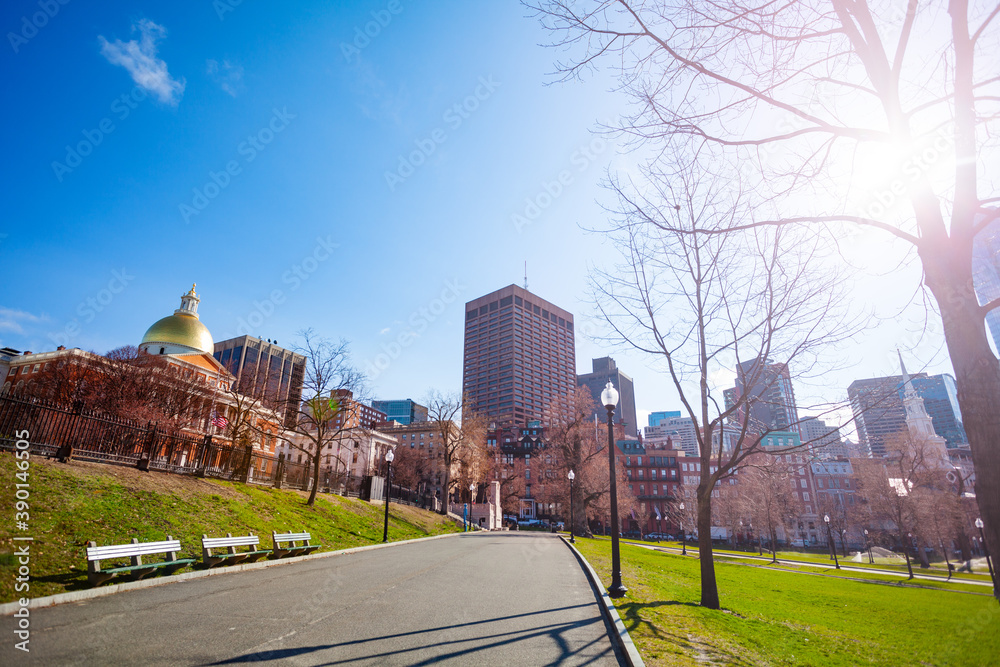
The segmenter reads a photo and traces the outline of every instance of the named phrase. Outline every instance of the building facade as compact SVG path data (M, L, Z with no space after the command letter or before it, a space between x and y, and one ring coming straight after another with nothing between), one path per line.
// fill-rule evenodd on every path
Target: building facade
M738 364L735 387L724 391L725 406L727 410L735 406L740 399L744 398L743 407L736 412L734 420L742 424L746 419L750 419L750 428L753 432L762 433L768 430L798 430L798 415L789 371L786 364L773 362L769 360L756 359Z
M644 533L676 533L679 525L676 507L683 495L681 491L682 477L680 473L682 462L686 467L685 452L665 447L651 447L632 438L616 441L618 461L625 470L631 492L638 500L639 508L631 519L633 529Z
M463 392L473 410L500 424L524 424L532 420L544 419L550 414L567 414L576 385L574 322L572 314L516 285L511 285L466 303L463 376Z
M619 401L615 408L613 419L618 423L623 424L627 436L634 438L638 436L636 417L634 386L631 377L621 371L611 357L592 359L592 372L577 376L576 381L577 387L581 388L585 387L593 397L595 408L594 414L602 421L606 420L607 411L601 404L601 395L609 380L619 393Z
M379 411L385 413L387 421L394 421L400 424L407 425L413 423L426 422L428 419L428 408L418 404L411 399L403 399L401 400L373 400L370 406Z
M261 398L283 416L289 428L294 422L294 416L301 402L306 364L305 356L281 347L269 340L263 340L247 334L215 343L213 356L237 379L237 385L242 393Z
M681 417L679 411L676 416L672 416L660 419L659 424L654 426L647 426L644 430L644 442L647 446L671 448L684 451L687 457L699 457L699 448L697 434L693 420L689 417Z
M887 437L906 430L906 416L902 401L901 390L903 383L903 376L889 376L855 380L848 388L848 394L851 405L862 455L883 458L886 453L885 441ZM927 375L921 373L912 377L923 378Z

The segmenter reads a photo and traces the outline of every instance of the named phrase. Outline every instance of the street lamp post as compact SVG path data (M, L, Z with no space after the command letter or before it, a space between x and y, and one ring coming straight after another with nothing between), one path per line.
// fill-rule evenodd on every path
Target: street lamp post
M997 591L997 579L995 570L994 570L990 554L985 540L984 531L984 523L980 517L975 520L975 525L980 533L980 542L986 558L990 576L994 586L994 591Z
M392 449L388 449L386 453L385 458L387 465L386 490L385 495L384 529L383 536L383 543L387 542L387 537L389 513L389 507L391 487L391 464L394 459L394 453Z
M865 542L869 557L869 563L872 564L874 563L872 552L871 542L869 540L869 533L868 529L864 529Z
M613 598L623 597L627 592L621 581L619 542L619 521L617 503L617 490L615 466L615 452L613 428L613 415L620 395L609 380L601 395L602 403L607 408L608 442L608 448L610 483L610 501L612 541L612 583L608 590L609 596Z
M837 559L836 551L832 537L832 533L830 525L830 519L829 515L824 515L824 521L826 524L828 531L828 537L830 544L830 548L831 554L835 562L836 569L840 569L839 562Z
M575 474L573 470L569 470L568 477L570 484L570 495L571 517L570 527L571 529L571 537L570 542L575 544L575 521L574 508L573 487L573 483L575 478Z
M476 488L476 484L471 482L469 486L470 496L470 500L466 507L467 520L466 529L467 532L470 529L472 524L472 515L471 517L472 506L474 503L474 495Z
M680 529L682 545L682 555L686 555L686 536L683 525L683 513L685 509L685 505L682 501L678 507L681 513L679 521L679 525Z

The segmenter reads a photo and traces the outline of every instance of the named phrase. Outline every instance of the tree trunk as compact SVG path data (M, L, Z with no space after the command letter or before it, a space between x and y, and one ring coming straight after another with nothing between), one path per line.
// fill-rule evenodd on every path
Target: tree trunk
M711 486L703 493L699 486L698 495L698 513L697 517L700 569L701 579L701 606L712 609L719 609L720 607L716 576L714 568L713 549L711 534Z
M953 256L944 255L939 248L920 251L925 271L925 281L935 298L941 314L945 337L956 378L958 400L976 471L975 493L982 520L987 546L991 553L1000 553L1000 475L995 474L1000 468L1000 409L1000 365L990 349L985 330L984 317L974 293L971 274L971 244L949 243ZM1000 598L1000 591L994 593Z
M442 475L442 499L440 514L447 515L449 502L449 492L451 477L450 473L451 467L447 455L444 459Z
M309 497L307 501L307 506L313 506L316 498L319 484L320 470L320 454L317 452L312 461L313 466L312 485Z

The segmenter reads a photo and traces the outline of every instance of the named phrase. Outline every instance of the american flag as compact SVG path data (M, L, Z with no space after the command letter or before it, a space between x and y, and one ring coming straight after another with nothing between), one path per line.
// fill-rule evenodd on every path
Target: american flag
M216 412L212 419L212 423L219 428L224 428L228 425L228 420L224 417Z

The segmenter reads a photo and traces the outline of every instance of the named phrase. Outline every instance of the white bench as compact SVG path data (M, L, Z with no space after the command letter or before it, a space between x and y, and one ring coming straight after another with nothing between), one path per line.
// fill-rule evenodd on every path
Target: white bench
M307 532L295 533L288 533L280 534L272 531L272 535L274 547L273 551L275 556L279 558L286 556L301 555L308 554L320 548L321 545L310 545L311 534ZM288 544L289 546L282 548L280 544ZM295 542L302 542L302 545L296 546Z
M259 544L259 537L255 535L233 537L230 532L226 537L216 538L210 538L204 533L202 539L202 554L203 564L208 567L213 567L220 564L235 564L243 562L253 562L271 553L271 550L260 550L256 548ZM226 549L227 553L212 555L212 549ZM248 546L252 550L238 552L235 547Z
M179 559L175 556L180 550L180 542L168 535L166 541L140 543L134 537L130 544L112 545L98 547L94 541L89 541L87 550L88 578L91 584L95 586L122 574L130 581L138 580L160 569L170 574L190 563L194 563L196 559ZM102 569L100 562L106 560L119 561L126 558L130 559L130 565ZM143 564L142 556L166 554L167 561Z

